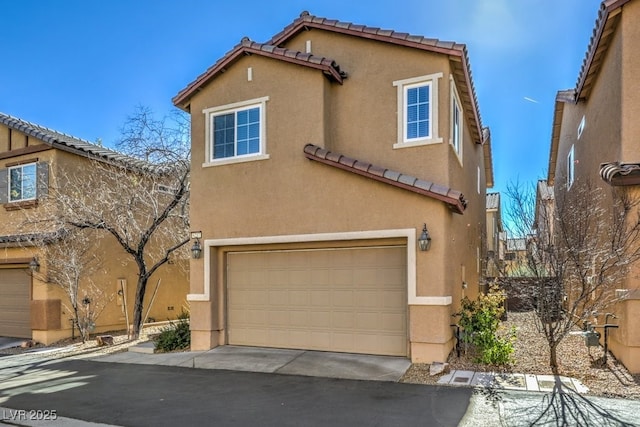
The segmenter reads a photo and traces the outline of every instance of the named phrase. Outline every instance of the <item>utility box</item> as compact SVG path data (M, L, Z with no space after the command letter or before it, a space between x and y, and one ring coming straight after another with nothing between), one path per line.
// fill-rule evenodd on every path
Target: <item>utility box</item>
M599 346L599 343L600 333L595 331L585 331L584 334L585 342L586 347Z

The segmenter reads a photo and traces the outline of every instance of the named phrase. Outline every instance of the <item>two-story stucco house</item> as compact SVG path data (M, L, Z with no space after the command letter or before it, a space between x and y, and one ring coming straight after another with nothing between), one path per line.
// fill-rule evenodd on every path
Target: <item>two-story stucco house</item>
M69 298L60 287L47 282L47 259L38 248L29 243L33 235L54 235L55 230L37 229L28 232L23 228L27 212L33 220L55 208L54 202L48 199L57 177L70 173L99 173L90 169L91 161L116 162L129 161L123 155L91 143L12 116L0 113L0 336L32 339L47 344L72 335L72 328ZM126 323L125 306L131 319L138 270L115 239L107 237L97 240L96 254L101 254L101 268L91 279L94 284L104 290L105 298L110 301L98 319L94 333L125 328ZM180 310L188 292L188 261L176 260L173 264L162 266L152 278L153 283L162 277L163 286L159 287L150 316L158 320L174 319ZM41 271L35 275L30 268L30 264L41 264ZM51 238L51 245L59 244L59 240Z
M602 189L607 198L602 203L610 206L612 190L624 192L637 195L640 182L640 122L637 117L640 112L640 81L637 74L640 69L640 25L640 2L636 0L607 0L602 2L591 40L575 88L558 92L555 104L547 184L553 188L557 205L567 192L576 191L577 183L589 181ZM640 325L637 321L640 315L640 284L636 270L632 271L619 286L624 297L617 307L619 329L610 331L609 348L632 372L640 372Z
M476 297L480 285L485 231L485 190L493 182L490 142L483 131L465 45L316 17L305 12L265 44L244 39L173 98L175 105L192 114L192 153L191 228L202 235L203 257L192 261L190 294L192 349L206 349L226 344L404 356L418 362L445 361L453 345L452 318L462 296Z

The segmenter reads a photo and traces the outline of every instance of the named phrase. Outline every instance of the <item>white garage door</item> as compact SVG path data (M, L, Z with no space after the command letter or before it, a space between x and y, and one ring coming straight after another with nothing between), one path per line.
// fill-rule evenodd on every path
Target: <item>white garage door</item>
M227 259L228 321L228 343L235 345L243 345L406 356L407 347L406 247L369 247L361 248L228 253Z
M16 337L23 338L31 338L30 317L30 286L31 282L30 277L25 269L0 269L0 336Z

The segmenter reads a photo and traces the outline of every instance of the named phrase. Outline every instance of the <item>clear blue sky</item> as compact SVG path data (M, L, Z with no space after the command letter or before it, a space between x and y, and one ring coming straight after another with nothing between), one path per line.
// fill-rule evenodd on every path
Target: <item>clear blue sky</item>
M125 120L139 104L150 107L161 116L173 109L171 98L246 36L263 43L294 20L305 9L314 15L467 44L483 125L491 127L496 185L493 191L503 191L510 180L532 181L546 174L555 94L558 90L574 88L594 25L601 0L406 0L402 2L383 0L354 1L336 0L245 1L191 0L120 0L98 1L76 0L4 0L0 17L0 44L3 50L0 65L0 111L91 141L102 140L105 145L113 145Z

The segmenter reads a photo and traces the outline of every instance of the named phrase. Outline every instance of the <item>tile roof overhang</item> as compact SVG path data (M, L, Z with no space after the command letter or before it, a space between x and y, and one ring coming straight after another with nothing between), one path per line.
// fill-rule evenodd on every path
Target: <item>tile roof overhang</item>
M68 135L0 112L0 123L10 128L21 132L27 135L35 138L45 143L44 146L34 146L24 149L7 152L6 155L0 152L0 159L9 155L13 156L47 150L53 148L95 160L107 163L123 165L128 168L146 171L152 171L161 172L161 168L156 168L152 165L143 161L100 146L79 138Z
M466 45L399 32L318 17L311 15L305 11L296 19L270 40L268 44L279 46L299 33L313 29L319 29L392 44L448 55L462 100L464 110L470 112L472 137L475 143L480 144L484 143L481 117L479 111L477 97L474 86Z
M500 206L500 193L496 192L494 193L487 193L486 198L486 209L489 210L498 210Z
M242 41L220 59L175 96L172 100L176 106L186 111L190 100L193 95L198 92L200 88L224 72L235 62L246 55L258 55L322 71L329 79L341 84L346 77L346 73L340 69L339 65L332 59L283 48L268 44L263 44L252 41L245 36Z
M384 183L429 197L444 202L454 213L463 214L467 206L467 202L462 193L444 186L419 179L415 177L351 158L337 153L326 150L318 146L311 144L307 144L304 148L304 154L306 158L378 181Z
M593 32L581 69L576 85L576 100L589 98L592 87L602 66L603 62L619 21L623 6L631 0L606 0L601 3Z
M549 186L553 186L555 179L555 173L560 136L565 103L575 103L575 90L564 90L558 92L556 96L554 111L554 115L552 127L552 134L550 148L547 182Z
M9 235L0 236L0 247L4 248L7 247L17 247L34 246L36 241L48 244L52 243L63 238L65 234L63 230L57 230L59 231L49 232L33 233Z
M600 176L604 181L613 186L619 186L640 185L640 163L629 163L612 162L608 163L602 163L600 166Z

